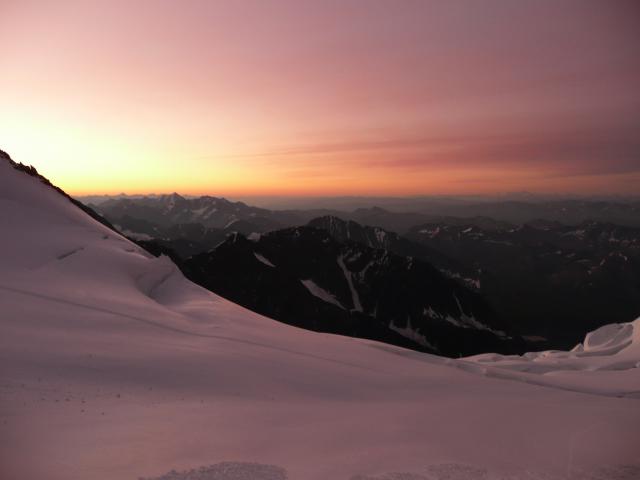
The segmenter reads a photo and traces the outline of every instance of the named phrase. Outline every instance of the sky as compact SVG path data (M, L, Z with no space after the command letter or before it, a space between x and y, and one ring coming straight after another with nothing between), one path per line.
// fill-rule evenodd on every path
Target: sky
M519 191L580 194L638 194L640 187L640 4L636 1L553 0L391 1L195 1L129 0L90 1L0 0L0 147L19 162L28 163L71 194L162 193L237 195L373 195L490 194Z

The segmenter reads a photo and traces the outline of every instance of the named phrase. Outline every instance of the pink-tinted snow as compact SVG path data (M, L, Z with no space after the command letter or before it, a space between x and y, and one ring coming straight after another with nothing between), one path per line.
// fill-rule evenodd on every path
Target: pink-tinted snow
M168 480L236 480L327 479L390 480L504 478L518 479L631 478L640 474L640 426L638 322L591 335L583 348L568 352L548 352L520 357L482 356L460 360L449 360L373 342L298 330L250 312L188 282L167 258L155 258L84 214L61 195L0 160L0 479L133 480L141 477Z

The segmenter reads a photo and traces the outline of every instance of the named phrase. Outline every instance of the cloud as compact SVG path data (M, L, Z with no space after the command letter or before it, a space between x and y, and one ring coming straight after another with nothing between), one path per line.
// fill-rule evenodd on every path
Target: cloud
M322 143L296 144L275 147L264 151L228 156L259 163L263 166L278 166L309 174L326 175L324 169L341 165L344 169L355 168L371 168L401 170L421 170L430 169L453 170L475 169L485 167L528 171L546 168L548 175L589 175L634 172L640 170L640 137L635 130L620 128L614 126L588 129L503 134L431 136L390 138L377 141L356 139Z

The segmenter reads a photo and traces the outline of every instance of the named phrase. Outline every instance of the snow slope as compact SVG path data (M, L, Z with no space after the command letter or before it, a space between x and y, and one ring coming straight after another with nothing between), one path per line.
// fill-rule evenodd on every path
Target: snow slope
M0 160L0 479L120 480L141 478L218 480L345 479L351 480L490 479L620 479L640 476L640 412L638 376L638 344L638 322L593 333L579 352L535 354L522 358L489 357L449 360L374 342L303 331L257 315L187 282L167 258L155 258L83 213L60 194ZM510 364L548 365L547 371L523 372ZM529 382L533 376L550 382ZM594 368L607 364L621 369Z

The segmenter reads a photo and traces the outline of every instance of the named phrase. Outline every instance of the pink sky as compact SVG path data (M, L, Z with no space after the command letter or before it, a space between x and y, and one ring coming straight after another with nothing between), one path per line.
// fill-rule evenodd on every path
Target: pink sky
M577 193L638 193L640 183L640 4L633 1L359 1L216 2L212 1L5 1L0 2L0 146L17 160L32 164L71 193L162 192L281 195L491 193L519 190Z

